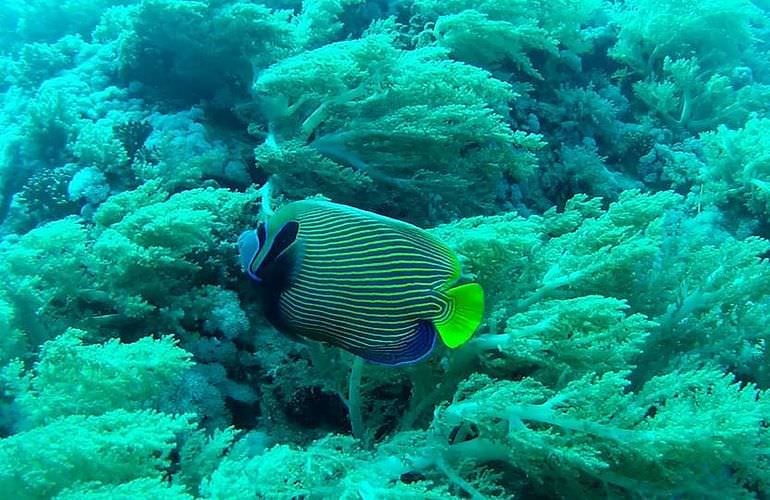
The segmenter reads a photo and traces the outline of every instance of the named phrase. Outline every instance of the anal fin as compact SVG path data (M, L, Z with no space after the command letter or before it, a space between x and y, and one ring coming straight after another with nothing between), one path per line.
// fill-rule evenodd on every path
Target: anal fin
M420 321L415 325L414 333L405 344L399 346L383 347L378 349L370 348L358 348L346 347L349 351L373 363L390 366L395 366L411 364L415 363L425 358L432 352L436 342L437 334L436 329L432 323L428 321Z

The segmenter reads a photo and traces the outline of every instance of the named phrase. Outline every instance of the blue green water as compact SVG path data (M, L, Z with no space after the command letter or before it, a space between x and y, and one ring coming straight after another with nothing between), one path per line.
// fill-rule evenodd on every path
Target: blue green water
M2 0L0 15L0 499L208 498L331 499L769 498L770 492L770 18L767 0L390 0ZM289 202L323 198L364 216L287 214ZM477 295L450 291L473 282L483 289L483 308Z

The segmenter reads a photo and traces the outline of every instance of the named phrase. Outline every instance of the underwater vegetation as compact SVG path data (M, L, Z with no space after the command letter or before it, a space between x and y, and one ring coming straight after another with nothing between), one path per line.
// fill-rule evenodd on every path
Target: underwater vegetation
M317 499L770 498L770 3L766 0L4 0L0 5L0 440L0 498ZM293 280L310 284L287 306L269 285ZM345 281L346 268L370 278L374 263L398 298L361 279ZM431 284L403 291L399 278L420 271ZM412 331L403 312L438 310ZM331 213L304 227L298 206ZM372 247L335 247L350 236L371 240ZM401 333L394 344L382 339L378 322ZM387 310L387 300L402 300L411 306ZM295 238L311 253L296 255Z

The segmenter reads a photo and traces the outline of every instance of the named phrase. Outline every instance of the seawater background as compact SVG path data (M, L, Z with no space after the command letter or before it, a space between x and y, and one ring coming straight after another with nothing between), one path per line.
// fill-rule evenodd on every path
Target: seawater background
M770 494L768 365L770 162L770 6L765 0L629 1L420 0L212 1L4 0L0 5L0 384L0 498L600 498L604 497L765 498ZM427 362L393 370L357 362L339 350L287 340L264 323L257 290L238 269L234 240L267 212L264 207L317 194L428 227L456 250L487 291L487 319L475 338L456 351L439 348Z

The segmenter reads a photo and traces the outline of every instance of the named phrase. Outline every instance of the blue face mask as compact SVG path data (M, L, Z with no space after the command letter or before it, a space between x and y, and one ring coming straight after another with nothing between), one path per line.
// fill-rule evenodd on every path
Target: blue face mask
M254 280L260 281L251 269L251 264L259 251L266 238L266 229L264 224L260 224L256 230L246 230L238 237L238 248L241 264L245 272Z

